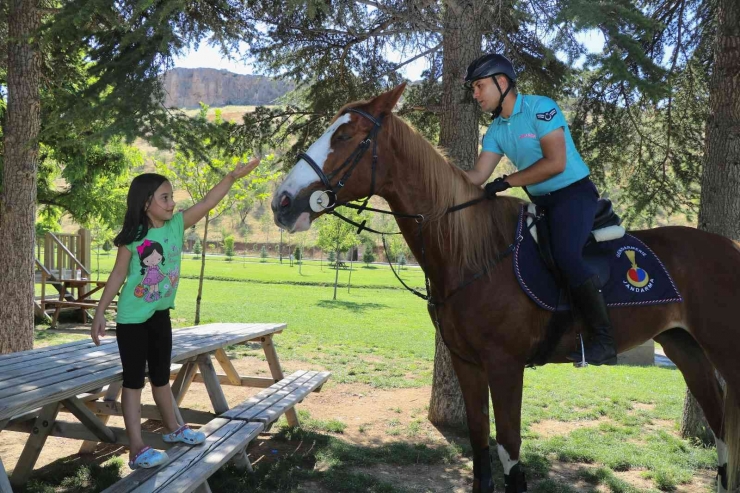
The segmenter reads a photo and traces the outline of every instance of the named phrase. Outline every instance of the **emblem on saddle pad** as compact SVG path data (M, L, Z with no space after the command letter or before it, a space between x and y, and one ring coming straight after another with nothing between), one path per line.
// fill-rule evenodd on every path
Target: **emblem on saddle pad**
M617 250L616 255L619 259L624 253L624 257L628 259L630 263L630 267L625 274L625 279L622 281L624 286L629 290L636 293L642 293L648 291L653 287L654 281L644 269L638 266L637 261L636 254L640 254L643 258L647 257L647 253L633 246L626 246Z

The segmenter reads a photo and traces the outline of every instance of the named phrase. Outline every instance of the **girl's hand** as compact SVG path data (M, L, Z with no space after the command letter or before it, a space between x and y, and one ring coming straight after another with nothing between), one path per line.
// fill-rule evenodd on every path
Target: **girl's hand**
M234 170L229 173L235 180L243 177L247 175L257 167L260 162L260 158L256 157L252 157L247 163L239 163Z
M100 346L100 338L105 336L106 321L104 317L95 316L92 321L91 334L92 339L96 346Z

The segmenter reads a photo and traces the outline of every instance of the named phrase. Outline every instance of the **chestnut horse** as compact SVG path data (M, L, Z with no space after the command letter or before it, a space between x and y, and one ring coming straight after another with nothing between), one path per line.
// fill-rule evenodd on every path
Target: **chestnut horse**
M376 194L384 198L395 213L423 214L423 221L397 216L398 227L429 280L431 299L446 301L429 307L448 349L463 393L474 461L473 492L493 492L489 447L489 389L494 411L498 454L503 466L507 493L527 491L519 458L521 442L520 425L524 366L544 338L551 313L540 308L521 290L514 273L511 256L504 255L513 241L521 200L506 197L484 200L457 212L447 213L449 208L482 196L483 192L416 131L391 112L406 87L402 85L369 101L348 104L339 112L328 129L302 157L272 197L275 224L291 232L304 231L335 201L346 202ZM740 339L740 249L729 239L687 227L665 227L632 232L661 258L684 299L682 303L609 309L619 353L654 338L681 372L703 410L716 439L720 473L719 492L737 487L740 456L740 362L737 343ZM565 363L581 324L577 318L553 351L547 362ZM724 392L715 374L715 368L726 382ZM470 283L470 279L485 269L489 273Z

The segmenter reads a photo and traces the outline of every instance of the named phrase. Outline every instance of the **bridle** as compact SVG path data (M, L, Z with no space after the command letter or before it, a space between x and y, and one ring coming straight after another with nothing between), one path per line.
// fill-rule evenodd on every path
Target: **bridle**
M309 200L310 207L314 212L331 211L337 206L337 195L349 179L371 143L373 144L371 172L371 184L370 191L364 203L365 207L375 192L375 176L377 164L377 135L381 128L382 122L382 117L376 118L363 110L351 107L341 114L355 113L367 119L372 123L373 127L367 135L347 158L344 163L328 175L324 173L320 166L305 152L299 153L297 157L304 160L316 173L324 186L326 190L313 192ZM330 181L346 168L346 170L333 187Z

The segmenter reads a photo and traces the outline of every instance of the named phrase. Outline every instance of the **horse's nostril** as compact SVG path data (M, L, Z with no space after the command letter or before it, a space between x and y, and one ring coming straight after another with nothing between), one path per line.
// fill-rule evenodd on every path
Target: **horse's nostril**
M282 198L280 202L280 206L283 208L289 207L291 202L290 199L286 193Z

